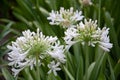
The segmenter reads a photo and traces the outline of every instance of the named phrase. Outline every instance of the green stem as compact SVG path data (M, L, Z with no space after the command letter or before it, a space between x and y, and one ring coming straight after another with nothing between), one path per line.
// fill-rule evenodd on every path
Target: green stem
M101 11L101 0L99 0L99 6L98 17L98 25L100 28L100 23Z
M39 9L39 0L36 0L36 5Z
M37 74L36 73L37 80L42 80L40 79L40 75L39 70L40 72L39 68L39 64L38 59L39 61L39 57L40 56L36 55L36 64L37 72L36 70Z
M84 17L87 18L87 7L84 7Z
M86 43L85 46L85 50L84 48L85 52L85 74L87 72L89 65L89 48L88 50L89 47Z

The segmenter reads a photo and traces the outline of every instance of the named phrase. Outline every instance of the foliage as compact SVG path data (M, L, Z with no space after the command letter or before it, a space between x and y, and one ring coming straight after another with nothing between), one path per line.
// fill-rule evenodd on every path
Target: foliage
M93 4L94 5L88 6L83 6L80 2L79 0L19 0L8 2L5 0L1 0L3 9L0 8L0 10L2 13L2 15L0 19L0 59L1 75L3 75L4 76L6 80L8 80L8 77L10 77L9 80L15 80L15 78L11 75L7 65L7 61L4 60L4 57L8 51L6 48L6 44L7 46L11 40L12 42L16 37L21 35L21 31L28 29L35 31L37 27L38 28L46 35L48 35L57 36L61 41L61 37L64 36L64 30L60 28L62 27L56 26L51 26L48 21L47 18L51 10L59 10L61 6L67 9L68 9L73 6L75 10L82 10L86 18L90 18L94 20L98 19L98 24L101 28L105 26L110 28L110 40L112 44L113 42L113 47L110 53L103 53L98 47L92 48L87 47L88 51L87 52L86 47L82 46L79 42L70 48L70 52L67 56L67 62L65 66L63 68L64 71L58 72L58 76L56 77L52 74L45 76L46 75L45 70L45 68L40 68L40 72L41 78L43 80L90 80L115 80L119 79L120 73L120 68L119 70L120 64L120 37L119 38L120 32L120 19L119 15L120 13L119 8L120 10L119 0L91 0ZM27 68L25 70L21 72L19 78L18 76L18 80L36 80L35 70L30 71L30 70L31 69ZM85 57L84 53L87 53L85 52L89 53L89 65L87 70L85 72ZM65 72L64 74L62 73Z

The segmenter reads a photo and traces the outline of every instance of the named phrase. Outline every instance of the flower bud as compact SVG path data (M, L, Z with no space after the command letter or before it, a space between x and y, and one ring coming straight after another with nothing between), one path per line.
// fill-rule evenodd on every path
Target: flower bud
M92 4L91 0L80 0L80 2L82 5L87 6L92 5Z

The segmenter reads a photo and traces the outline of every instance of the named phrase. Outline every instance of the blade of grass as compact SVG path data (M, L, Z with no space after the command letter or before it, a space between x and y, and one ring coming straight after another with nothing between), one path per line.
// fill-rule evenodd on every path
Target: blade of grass
M94 68L95 64L95 62L93 62L93 64L92 62L90 66L89 66L87 71L84 76L84 80L89 80L89 78Z
M90 79L88 80L97 80L100 70L100 66L101 67L104 60L106 60L107 56L106 54L108 53L99 53L101 54L96 61L95 64L94 68L90 76Z
M33 80L33 78L31 74L30 73L29 68L25 68L25 69L21 71L23 76L24 76L25 80Z
M77 68L76 76L76 80L83 80L83 73L84 69L83 64L83 57L81 56L79 56L79 60Z
M31 27L33 25L21 15L15 12L12 13L20 20L25 23L29 26Z
M65 66L64 65L64 69L67 75L69 76L70 80L76 80L74 78Z
M6 68L2 68L2 72L6 80L15 80L15 79Z
M108 56L108 61L110 69L111 76L110 74L110 76L111 80L115 80L115 75L112 67L111 62Z
M120 58L114 68L115 78L117 78L120 74Z

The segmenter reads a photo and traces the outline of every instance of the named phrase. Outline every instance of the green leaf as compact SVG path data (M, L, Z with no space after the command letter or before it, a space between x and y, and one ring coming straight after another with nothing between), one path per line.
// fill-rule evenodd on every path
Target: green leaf
M28 6L28 2L30 1L20 0L16 0L19 5L20 5L23 10L27 10L25 11L27 12L32 15L33 15L32 9L31 11L32 6L30 7Z
M101 73L100 74L98 78L98 80L106 80L105 74Z
M114 68L115 77L117 78L118 76L119 74L120 76L120 58Z
M30 70L30 72L32 76L33 80L37 80L36 73L35 69L33 68L34 69Z
M15 80L15 79L6 68L2 68L2 72L4 77L5 77L6 80Z
M52 72L51 74L48 74L47 80L63 80L58 76L60 75L55 76ZM44 80L44 79L43 78L43 80Z
M13 22L9 22L5 27L4 25L4 28L0 35L0 39L2 39L3 38L11 32L11 28L10 28L14 23Z
M25 80L33 80L34 77L31 76L33 75L31 75L29 70L31 70L29 68L25 68L25 69L21 71L23 76L24 76Z
M88 69L87 72L86 74L85 72L84 80L89 80L91 74L94 68L95 64L95 62L91 63L91 64Z
M115 80L115 77L114 72L109 58L108 56L108 61L110 69L111 76L110 74L110 76L111 80Z
M78 62L76 63L79 63L80 55L81 54L80 49L80 45L81 44L77 43L73 45L73 49L76 61Z
M115 55L115 58L116 56L118 60L120 57L120 53L119 55L120 49L118 42L117 36L113 25L113 22L112 22L110 13L106 11L105 13L104 11L105 19L105 20L107 27L111 28L110 29L110 36L111 42L114 44L113 47L114 45L113 49L114 51L113 52L114 54L112 55Z
M79 58L79 62L77 66L76 79L77 80L83 80L83 73L84 69L83 64L83 57L81 55Z
M76 75L76 69L77 71L76 67L76 63L75 58L71 53L67 53L67 58L66 67L74 78Z
M69 76L70 80L76 80L74 78L65 66L64 65L64 69L67 75Z
M29 26L31 27L32 25L33 24L29 22L31 21L26 20L23 16L15 12L12 13L20 20L25 23Z
M8 19L2 18L1 17L0 21L7 23L14 22L14 21Z
M45 9L43 7L39 7L39 9L46 18L49 14L49 12Z
M99 53L101 54L96 61L95 64L94 68L90 76L90 80L97 80L98 76L100 72L100 68L102 65L103 61L105 61L107 56L106 54L108 53Z

